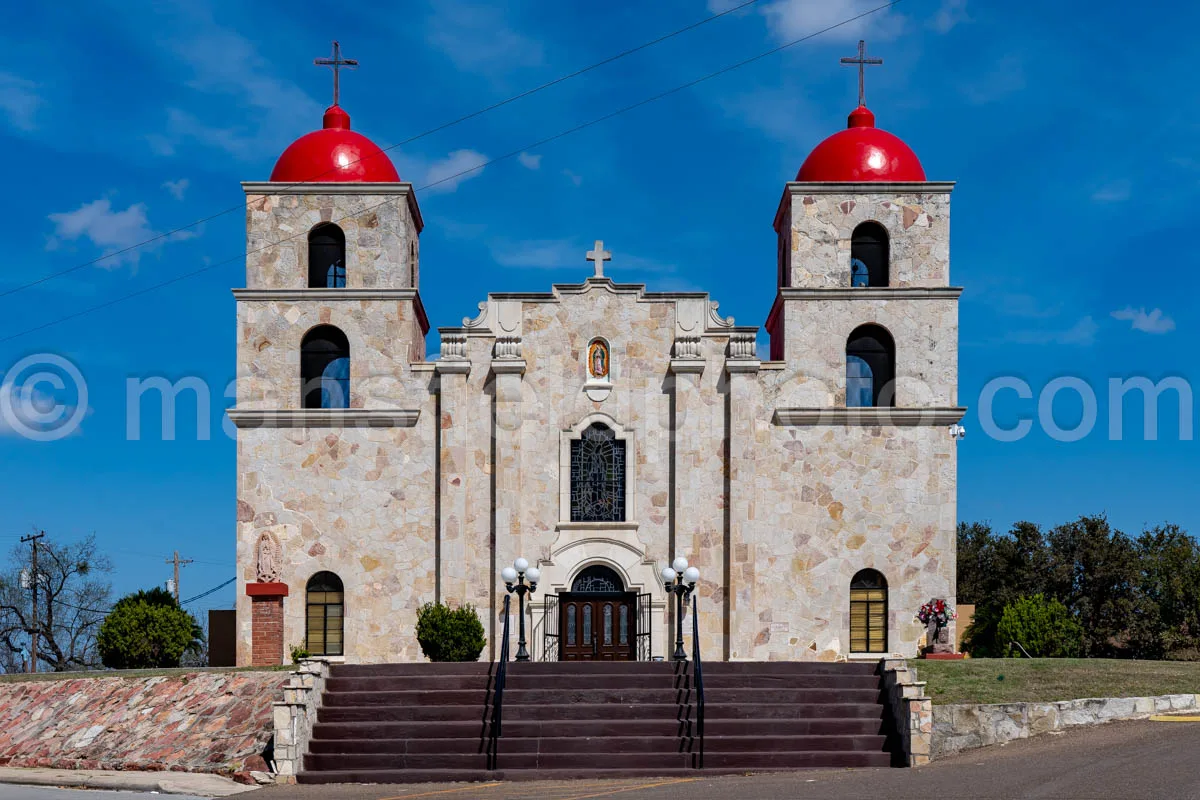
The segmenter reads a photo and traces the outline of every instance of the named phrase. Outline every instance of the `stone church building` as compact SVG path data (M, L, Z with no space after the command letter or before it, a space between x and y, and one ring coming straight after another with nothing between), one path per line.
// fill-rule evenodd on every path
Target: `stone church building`
M497 653L505 588L499 571L524 556L541 574L526 617L533 659L647 659L672 655L673 616L660 571L681 555L701 571L696 592L702 655L711 660L824 660L915 653L925 630L913 615L930 598L954 599L956 494L958 288L950 286L950 182L928 181L916 154L860 104L845 128L818 144L783 191L774 221L778 264L749 265L747 279L777 282L773 307L762 309L769 359L759 356L760 327L735 324L706 292L655 292L606 278L604 246L580 254L580 280L533 293L494 292L458 325L439 328L440 354L425 353L429 327L420 292L422 216L415 191L335 102L320 128L289 145L266 182L248 182L246 287L236 289L237 331L237 522L238 664L281 663L295 646L350 662L421 661L415 630L417 608L430 601L474 605L488 634L484 660Z

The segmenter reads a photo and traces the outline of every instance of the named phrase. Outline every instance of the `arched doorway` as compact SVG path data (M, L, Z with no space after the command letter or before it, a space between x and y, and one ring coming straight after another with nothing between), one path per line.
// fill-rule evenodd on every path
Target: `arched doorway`
M635 660L637 651L637 593L627 591L623 579L614 569L603 565L592 565L580 571L573 581L569 592L563 592L558 594L559 622L559 659L565 661L581 661L602 660L606 661Z

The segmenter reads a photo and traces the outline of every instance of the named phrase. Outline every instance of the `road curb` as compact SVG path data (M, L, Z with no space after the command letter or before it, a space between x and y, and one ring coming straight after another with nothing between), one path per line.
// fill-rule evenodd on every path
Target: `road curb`
M223 776L207 773L85 770L74 770L35 768L6 768L0 768L0 783L12 784L113 790L197 795L207 797L225 797L253 790L259 787L239 784Z

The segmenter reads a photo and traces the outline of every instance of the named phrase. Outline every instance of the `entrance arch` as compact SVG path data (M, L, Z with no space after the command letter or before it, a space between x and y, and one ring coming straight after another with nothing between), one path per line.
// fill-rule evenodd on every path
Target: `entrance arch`
M638 626L637 593L627 591L624 579L614 568L601 564L593 564L583 568L574 578L569 591L558 593L559 621L559 659L565 661L607 661L636 660Z

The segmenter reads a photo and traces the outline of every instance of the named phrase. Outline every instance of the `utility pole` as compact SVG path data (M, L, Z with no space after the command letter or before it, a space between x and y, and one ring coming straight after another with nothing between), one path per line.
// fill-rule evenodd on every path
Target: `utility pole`
M166 559L165 563L174 565L174 572L173 589L175 598L178 605L180 598L180 591L179 574L180 566L193 563L193 559L180 559L177 549L171 558Z
M30 543L32 551L31 557L32 565L31 583L32 589L32 624L30 630L31 637L30 652L30 660L28 672L33 673L37 671L37 652L39 633L38 584L39 580L38 559L38 549L37 542L46 535L43 531L20 538L22 543Z

